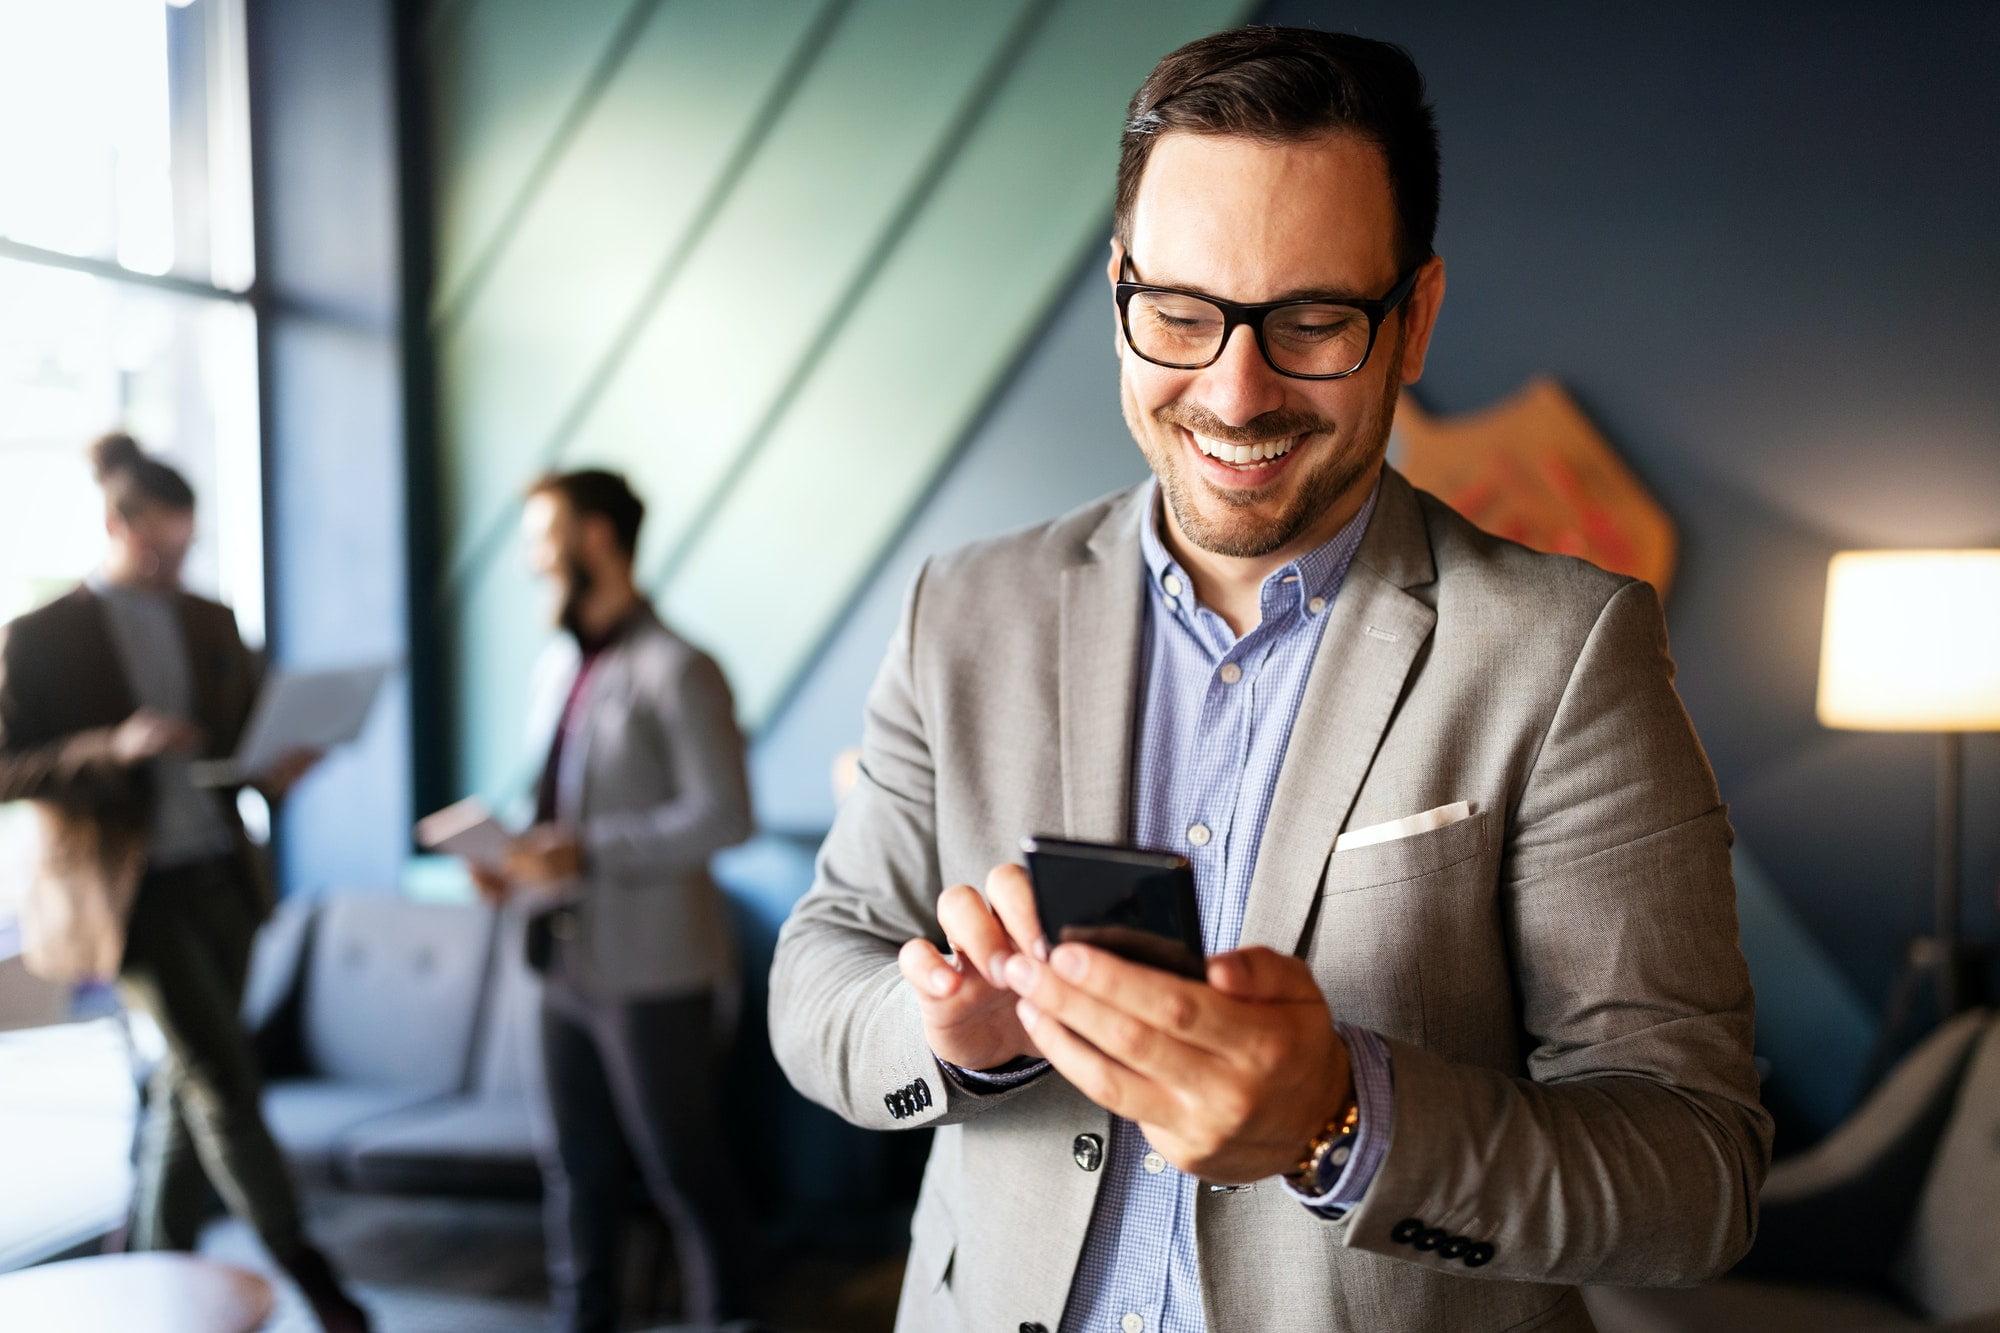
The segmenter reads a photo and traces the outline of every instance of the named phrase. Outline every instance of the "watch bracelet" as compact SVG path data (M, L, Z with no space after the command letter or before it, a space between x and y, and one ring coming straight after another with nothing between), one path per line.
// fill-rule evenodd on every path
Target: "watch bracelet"
M1358 1134L1360 1112L1358 1090L1351 1091L1343 1105L1309 1141L1304 1155L1290 1171L1284 1173L1282 1178L1294 1188L1310 1195L1316 1195L1324 1191L1325 1185L1318 1179L1320 1166L1331 1154Z

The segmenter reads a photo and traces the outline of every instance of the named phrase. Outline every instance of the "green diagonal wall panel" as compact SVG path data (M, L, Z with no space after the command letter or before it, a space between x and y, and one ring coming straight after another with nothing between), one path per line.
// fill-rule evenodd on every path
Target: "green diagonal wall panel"
M449 568L460 577L513 507L521 481L543 463L552 437L598 367L617 349L627 321L638 316L649 276L694 217L713 181L725 170L819 6L790 0L737 3L663 3L640 33L609 86L537 192L504 254L439 343L441 406L452 443L446 454L445 494L449 504Z
M740 709L754 725L797 672L970 421L1103 224L1110 199L1118 126L1129 92L1164 50L1232 19L1236 6L1193 0L1132 6L1092 0L1065 5L1049 21L954 162L937 195L865 295L837 344L709 522L700 543L666 589L666 614L719 655L736 686ZM947 292L957 315L946 320L940 299Z
M444 628L452 647L461 787L505 796L534 766L519 740L529 662L548 630L513 536L520 487L543 466L607 464L630 472L653 506L643 568L673 575L661 588L668 613L725 659L753 723L793 677L1039 322L1082 251L1103 232L1122 105L1152 60L1176 43L1239 18L1243 4L1198 0L1131 6L1104 0L1002 0L974 6L907 0L586 0L466 0L430 30L438 180L441 525L447 553ZM947 329L938 322L944 292L978 317Z
M1024 8L1025 0L957 7L926 0L866 0L845 18L674 286L666 292L609 389L577 435L567 458L623 468L651 504L640 568L653 570L706 498L735 465L739 452L826 323L834 304L859 277L878 239L941 145L941 138Z
M429 33L428 66L434 73L431 98L433 160L448 188L437 193L438 306L449 309L459 301L469 271L487 254L529 185L531 174L552 150L571 110L588 102L595 67L617 55L611 45L628 15L651 7L655 0L465 0L440 16Z

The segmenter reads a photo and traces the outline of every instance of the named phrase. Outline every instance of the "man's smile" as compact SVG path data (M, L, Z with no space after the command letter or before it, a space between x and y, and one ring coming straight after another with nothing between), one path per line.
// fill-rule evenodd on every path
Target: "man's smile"
M1197 456L1197 470L1217 485L1236 490L1267 485L1288 469L1301 445L1311 438L1310 432L1242 444L1219 440L1182 427L1175 428Z

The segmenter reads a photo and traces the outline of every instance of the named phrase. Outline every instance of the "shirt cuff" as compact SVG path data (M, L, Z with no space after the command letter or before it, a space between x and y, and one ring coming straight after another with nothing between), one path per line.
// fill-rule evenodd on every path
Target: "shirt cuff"
M990 1094L1020 1086L1038 1077L1050 1068L1047 1059L1019 1057L991 1070L971 1070L948 1062L934 1054L933 1058L940 1067L961 1089L976 1095Z
M1336 1030L1348 1049L1359 1112L1358 1123L1349 1159L1324 1193L1310 1196L1285 1183L1285 1188L1311 1212L1330 1218L1339 1218L1361 1201L1386 1155L1394 1111L1393 1071L1388 1047L1380 1036L1367 1029L1336 1022Z

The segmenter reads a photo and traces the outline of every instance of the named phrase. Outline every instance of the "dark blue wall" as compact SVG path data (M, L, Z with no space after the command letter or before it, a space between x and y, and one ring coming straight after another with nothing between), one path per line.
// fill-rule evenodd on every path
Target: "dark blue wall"
M2000 545L2000 14L2000 6L1683 5L1646 14L1593 4L1517 5L1271 4L1264 20L1344 28L1406 44L1430 79L1444 142L1444 207L1438 247L1448 262L1449 292L1420 399L1435 412L1476 410L1545 371L1563 381L1677 520L1684 546L1669 611L1682 692L1707 744L1742 839L1778 896L1868 1005L1886 994L1905 938L1929 925L1933 745L1928 737L1828 732L1812 716L1826 559L1846 546ZM758 746L758 791L767 818L792 827L826 819L825 762L858 736L861 697L891 625L897 594L922 554L1057 511L1141 471L1136 451L1118 423L1101 273L1086 265L1069 299L821 662ZM1965 869L1970 930L1992 939L2000 864L2000 736L1969 741Z
M1740 833L1786 898L1871 1000L1886 991L1905 936L1928 924L1933 743L1926 737L1827 732L1812 715L1826 559L1840 547L2000 545L2000 80L2000 9L1988 6L1694 4L1649 11L1582 4L1511 6L1272 4L1267 19L1350 29L1406 44L1428 76L1443 132L1445 199L1439 246L1449 265L1449 295L1421 397L1436 411L1473 410L1544 370L1563 379L1678 521L1684 552L1669 611L1682 692L1707 744ZM1992 937L2000 846L2000 746L1989 735L1969 746L1968 921Z

